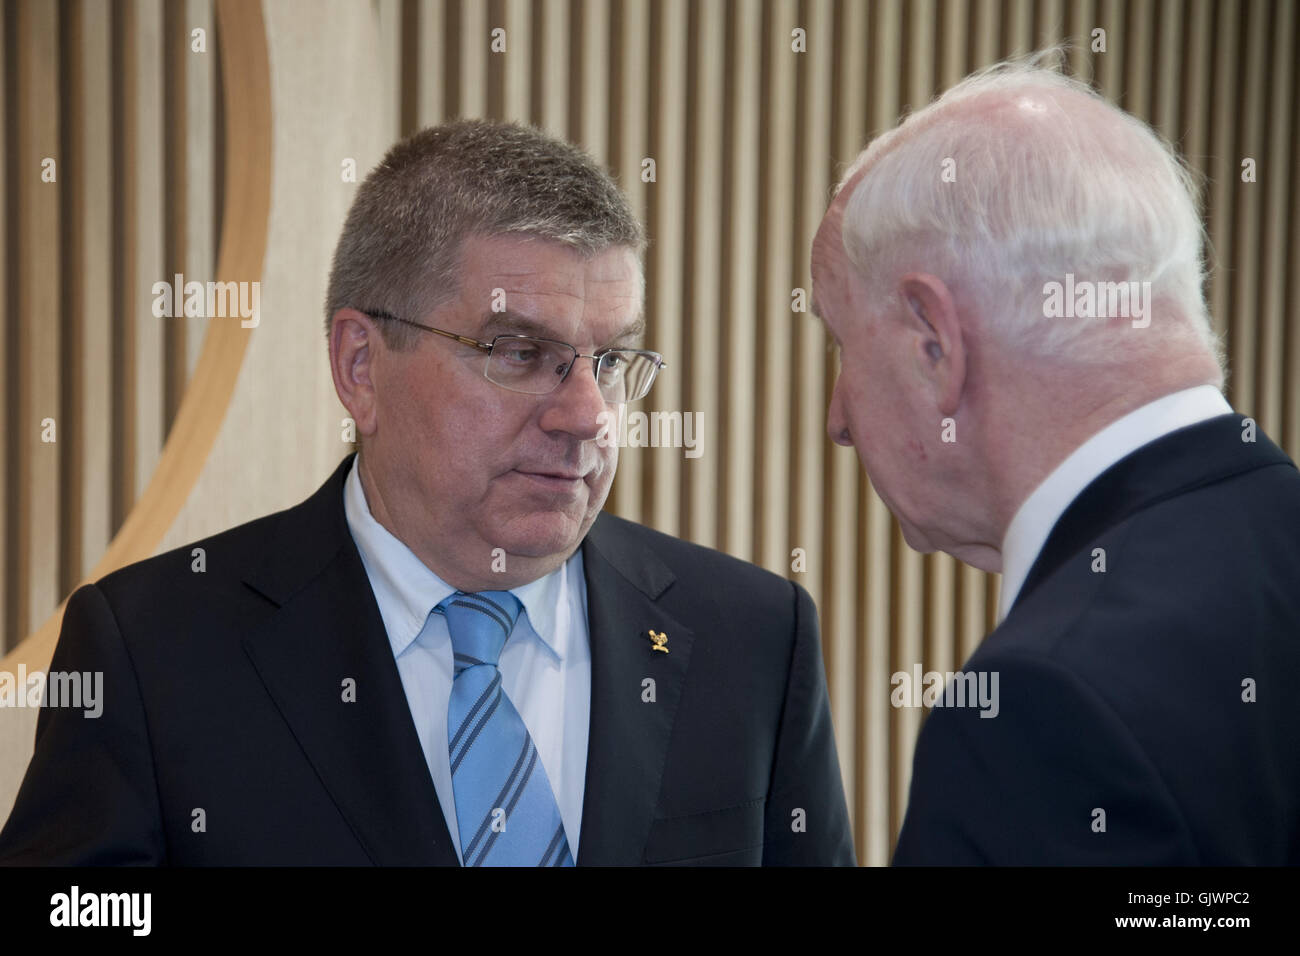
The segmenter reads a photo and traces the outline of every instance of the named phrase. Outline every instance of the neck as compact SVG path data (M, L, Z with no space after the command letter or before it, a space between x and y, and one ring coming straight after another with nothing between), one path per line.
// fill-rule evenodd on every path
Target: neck
M368 507L373 518L386 530L410 549L427 568L450 586L467 593L491 590L509 590L536 581L560 567L572 554L547 555L543 557L508 554L501 550L498 555L485 544L482 552L489 557L485 568L481 562L474 568L468 568L446 558L457 551L455 547L438 548L410 539L399 530L404 523L393 518L394 511L365 464L364 456L359 452L355 463Z

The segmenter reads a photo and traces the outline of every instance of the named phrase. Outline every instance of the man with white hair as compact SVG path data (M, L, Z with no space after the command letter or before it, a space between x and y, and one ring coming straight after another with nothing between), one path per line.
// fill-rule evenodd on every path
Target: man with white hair
M963 674L999 676L997 708L961 707L961 695L947 694L927 717L916 748L909 805L893 860L897 864L1296 864L1300 859L1300 717L1288 693L1300 680L1300 476L1291 460L1222 398L1222 363L1202 295L1202 234L1191 178L1159 136L1084 85L1034 63L1018 63L976 73L869 145L846 175L812 246L815 309L843 353L828 416L830 438L856 448L871 481L918 552L941 550L1001 577L999 625L963 667Z

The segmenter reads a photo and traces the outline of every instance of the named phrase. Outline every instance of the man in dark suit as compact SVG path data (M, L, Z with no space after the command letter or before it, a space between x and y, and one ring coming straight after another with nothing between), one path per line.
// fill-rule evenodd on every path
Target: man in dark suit
M1148 127L1052 69L1016 63L972 76L871 144L846 176L813 245L815 307L844 351L827 423L835 442L854 445L874 485L917 551L943 550L983 570L1001 572L1000 623L931 704L916 746L910 800L894 855L895 864L1300 864L1300 714L1289 693L1300 679L1300 474L1291 460L1222 398L1222 362L1201 295L1201 230L1190 180L1171 151Z
M832 733L814 606L801 588L751 565L601 513L618 458L604 416L647 392L663 359L637 347L642 330L641 229L615 185L580 151L519 126L464 121L425 131L395 146L359 190L336 254L326 313L334 381L362 445L306 503L111 574L71 597L51 669L103 672L103 717L47 707L39 716L35 754L0 840L2 863L594 865L681 864L853 864L853 847Z

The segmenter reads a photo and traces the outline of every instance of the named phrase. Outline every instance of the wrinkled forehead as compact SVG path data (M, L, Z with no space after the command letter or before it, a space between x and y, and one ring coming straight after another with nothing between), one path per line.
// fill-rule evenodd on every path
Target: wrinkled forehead
M639 258L630 247L611 247L588 256L554 243L539 247L526 243L488 243L476 250L484 255L479 262L467 261L461 298L482 332L493 330L571 339L576 343L590 339L599 341L636 332L643 326L644 285Z

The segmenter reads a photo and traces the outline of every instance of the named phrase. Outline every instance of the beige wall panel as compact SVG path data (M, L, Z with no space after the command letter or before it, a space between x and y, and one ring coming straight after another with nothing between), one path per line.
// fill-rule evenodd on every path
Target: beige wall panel
M70 125L79 153L77 222L80 246L77 252L81 298L72 322L80 339L78 367L71 371L78 381L78 407L81 466L78 487L66 489L66 494L79 496L79 561L74 576L78 580L86 576L108 547L112 532L110 491L102 477L110 474L112 457L110 416L114 400L108 358L111 354L109 311L112 307L112 211L110 27L108 6L97 2L80 2L79 11L80 29L76 37L81 83L77 93L83 108Z
M164 258L164 119L162 93L162 0L131 0L135 7L131 41L135 54L128 68L134 72L133 212L135 258L129 293L134 320L134 406L127 411L134 416L134 458L132 500L137 500L150 480L160 457L164 438L164 325L178 320L169 317L157 318L152 313L154 283L167 280Z
M187 42L184 60L184 81L187 87L184 134L186 141L187 173L184 200L186 211L184 273L207 278L214 273L216 262L213 223L215 214L214 195L215 103L219 92L216 87L215 64L218 53L214 36L214 19L212 0L185 0L185 21L187 38L193 29L202 29L206 37L206 53L193 52ZM202 346L207 323L201 316L183 319L187 325L185 338L187 378L194 372Z
M58 600L59 545L61 517L59 455L69 429L60 407L60 339L61 279L58 260L44 251L58 246L61 184L69 174L60 145L58 123L58 82L57 7L33 0L18 3L16 20L19 37L16 70L18 88L15 184L18 248L14 250L17 290L17 355L10 358L9 374L17 378L18 404L14 424L17 431L17 514L9 517L17 524L16 551L12 558L17 572L17 591L13 597L19 633L34 627ZM56 182L43 182L43 163L47 158L55 161ZM54 419L56 442L42 441L43 421Z
M347 414L334 395L323 328L323 305L333 248L357 184L342 182L341 163L346 156L356 159L359 179L380 160L395 133L396 113L383 109L383 76L360 67L379 56L381 40L377 20L365 6L339 0L273 0L264 5L271 74L273 130L271 218L261 291L261 320L252 335L228 413L198 482L159 550L164 550L296 503L315 491L350 448L342 442L340 421Z

